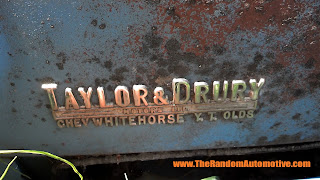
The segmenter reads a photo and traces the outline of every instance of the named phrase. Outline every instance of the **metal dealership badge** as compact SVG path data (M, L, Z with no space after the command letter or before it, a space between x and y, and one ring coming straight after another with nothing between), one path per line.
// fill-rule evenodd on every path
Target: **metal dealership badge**
M248 94L245 93L247 86L246 82L242 80L233 80L231 84L231 94L228 94L229 83L227 81L221 82L215 80L211 86L205 82L195 82L192 90L188 80L181 78L174 78L172 82L173 98L171 102L164 94L163 87L156 87L152 94L153 98L153 102L147 102L146 97L150 95L145 85L133 85L131 93L126 86L117 86L114 92L115 98L115 102L107 103L103 87L98 87L97 90L99 105L93 105L90 100L93 90L90 86L86 92L81 86L78 90L85 106L79 106L78 102L75 98L70 87L65 89L65 107L58 107L54 92L58 84L43 84L42 88L47 90L52 111L53 116L60 128L79 127L86 126L91 122L98 126L104 125L108 126L129 125L133 126L137 125L154 124L177 124L184 123L184 114L194 114L195 121L199 122L204 120L203 116L207 115L209 121L216 121L219 113L223 119L254 118L254 111L257 106L258 94L265 82L265 78L261 78L257 84L256 79L249 79L250 90ZM194 97L191 99L191 91L194 90ZM133 96L134 102L130 102L130 96ZM209 88L212 88L212 94L209 94ZM220 93L220 85L222 90Z

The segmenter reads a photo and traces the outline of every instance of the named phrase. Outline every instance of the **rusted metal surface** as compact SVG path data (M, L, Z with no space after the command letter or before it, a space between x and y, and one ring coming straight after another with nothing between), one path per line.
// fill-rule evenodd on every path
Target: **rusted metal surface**
M276 152L286 152L291 151L293 152L303 150L315 149L320 147L320 142L314 142L312 143L297 144L283 145L272 146L258 147L236 148L208 149L210 150L198 150L170 152L159 152L147 153L131 154L100 156L89 156L69 157L72 162L77 166L86 166L98 164L107 164L127 162L139 160L140 161L146 161L163 159L176 158L180 158L206 156L210 157L219 156L242 155L256 154ZM63 163L59 162L58 166L62 168L71 168Z
M254 1L213 1L191 0L163 1L159 0L129 1L51 1L1 1L0 14L0 99L0 112L1 116L0 139L2 149L36 149L49 151L61 155L99 155L152 152L260 146L319 141L320 68L320 33L320 2L316 1L291 0L281 1L264 0ZM157 86L163 87L165 93L172 99L171 80L178 77L184 77L192 83L200 80L206 82L242 79L247 82L253 78L266 78L266 83L260 93L258 108L253 119L221 120L213 121L205 120L201 123L196 123L193 116L185 116L185 124L168 126L163 124L131 127L122 125L117 128L97 127L93 125L78 129L59 129L53 119L47 93L40 86L45 83L57 83L59 88L55 91L57 104L64 102L64 90L68 87L94 87L103 86L108 100L114 101L113 91L119 85L130 87L135 84L145 84L150 92ZM93 91L91 104L99 104L96 92ZM79 92L74 94L77 99L81 99ZM151 95L147 100L152 101Z

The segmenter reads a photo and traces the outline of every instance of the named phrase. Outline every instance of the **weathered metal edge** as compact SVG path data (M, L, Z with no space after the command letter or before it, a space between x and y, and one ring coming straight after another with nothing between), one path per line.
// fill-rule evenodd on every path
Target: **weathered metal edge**
M256 154L265 153L290 151L305 150L311 149L320 148L320 141L315 142L303 143L281 145L274 145L259 147L251 147L229 148L216 149L196 150L181 151L159 152L144 153L122 154L118 154L102 156L88 156L66 157L66 158L71 161L74 165L79 166L84 166L102 164L109 164L126 162L139 161L144 161L164 159L175 158L183 158L199 156L218 156L239 155ZM58 168L69 168L68 165L59 163Z

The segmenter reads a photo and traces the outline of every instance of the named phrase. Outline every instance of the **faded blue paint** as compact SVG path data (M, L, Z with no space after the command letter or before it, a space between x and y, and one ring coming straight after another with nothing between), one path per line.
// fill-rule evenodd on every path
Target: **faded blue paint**
M193 29L193 23L177 28L172 28L168 13L159 19L159 6L167 6L166 2L162 2L158 5L150 4L144 1L139 2L123 1L26 1L4 2L0 9L0 93L0 113L1 117L0 132L1 149L35 149L48 151L61 155L90 155L149 152L257 146L319 141L319 87L311 88L312 83L307 83L309 75L318 73L316 66L308 68L304 66L308 53L298 56L310 48L308 38L317 38L318 36L310 34L312 25L320 28L314 21L299 26L299 22L306 19L308 12L312 12L319 2L305 2L305 9L295 23L289 24L285 30L281 31L277 23L273 22L268 25L249 30L242 27L233 29L232 33L224 32L225 39L207 44L209 48L206 53L189 57L186 53L197 53L197 49L186 52L191 46L196 46L202 39L192 37L192 33L186 35L182 33L184 29ZM96 127L91 123L87 127L77 128L58 128L49 110L46 106L49 102L45 91L40 88L42 82L51 82L50 78L59 83L55 92L59 106L64 104L64 88L71 87L79 103L81 99L76 91L79 86L96 88L97 78L109 81L100 85L105 87L108 102L113 100L113 89L118 85L125 85L130 88L135 84L146 84L152 90L157 86L162 86L171 99L170 85L172 78L181 77L181 72L192 83L203 80L211 84L215 80L226 80L230 82L235 79L266 78L266 83L260 94L257 113L254 119L207 121L196 123L194 115L185 115L185 123L173 125L163 124L136 126ZM215 10L227 11L225 15L216 17L215 13L201 12L203 19L216 18L218 23L211 25L209 21L203 22L210 35L205 39L212 40L218 39L217 35L224 27L236 23L242 2L236 1L228 4L220 4ZM172 55L166 48L166 43L174 38L183 46ZM281 51L284 45L292 45L292 56L281 57L289 52ZM126 68L121 81L115 78L123 72L115 71L119 68ZM225 50L220 53L211 46L220 44ZM304 33L308 35L306 40L295 41ZM175 67L175 63L189 67L181 70ZM264 58L253 67L257 60L259 52ZM294 91L293 95L288 86L294 89L303 89L302 93ZM317 65L320 56L316 52L313 56ZM112 62L112 68L105 67L105 62ZM93 103L98 104L95 93L92 98ZM104 30L98 27L103 23L107 26ZM160 29L153 34L152 26ZM63 69L59 69L56 63L62 63ZM92 25L92 20L97 20L97 26ZM186 39L192 44L181 44ZM156 76L160 72L165 71L164 75ZM269 67L277 63L278 68ZM203 28L197 24L197 30ZM160 65L167 60L167 65ZM292 118L300 113L296 119ZM289 96L284 98L288 91Z

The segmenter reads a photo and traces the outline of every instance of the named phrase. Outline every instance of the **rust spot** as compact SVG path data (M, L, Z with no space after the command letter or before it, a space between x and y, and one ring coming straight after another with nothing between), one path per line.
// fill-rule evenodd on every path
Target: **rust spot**
M89 62L91 65L92 62L97 63L99 64L100 62L100 58L96 57L98 56L93 55L93 58L87 59L83 62Z
M99 29L105 29L106 28L106 24L102 23L104 24L100 24L99 26Z
M293 95L296 97L303 96L305 94L304 90L300 89L297 89L293 91Z
M301 140L301 133L298 133L294 135L281 135L275 139L271 141L268 141L268 138L265 136L260 137L257 141L256 144L257 145L263 145L280 144L296 142L300 142Z
M110 69L112 68L112 63L113 65L112 61L105 61L104 63L104 67Z
M56 63L56 67L57 66L59 70L63 70L64 69L64 65L68 59L65 53L64 52L60 52L57 56L57 59L61 62Z
M38 78L34 79L38 82L43 83L41 84L55 83L55 80L51 77L45 77L40 79Z
M65 83L71 83L72 81L72 79L71 78L67 78L65 81Z
M124 66L116 69L115 70L113 76L112 74L110 78L112 81L119 82L123 81L124 79L123 73L129 72L129 69L128 71L127 67Z
M315 59L313 58L309 58L307 62L305 63L304 67L308 69L310 69L314 67Z
M114 90L111 85L108 85L107 88L107 90L112 92Z
M294 135L281 135L277 138L274 140L268 143L273 144L281 144L293 142L299 142L300 139L301 141L301 133L298 133Z
M97 26L97 22L98 23L96 19L95 19L91 21L91 23L93 26Z
M160 0L145 0L147 4L154 5L156 5L160 3Z
M158 48L161 44L163 40L163 39L152 31L152 32L149 33L144 36L144 38L143 38L147 46L152 49L153 48Z
M215 44L212 46L212 50L215 55L219 56L224 54L226 50L226 48L224 48L224 47L220 45ZM208 48L207 50L209 50Z
M301 114L300 113L296 113L293 117L292 115L292 119L295 120L300 120L301 118Z
M266 136L261 136L263 137L259 137L256 143L256 145L265 145L268 139Z
M167 48L168 53L172 53L177 51L180 50L181 46L180 43L175 39L173 38L168 41L167 42L165 45L166 50Z
M51 105L49 104L47 104L45 105L47 109L51 109Z
M97 87L102 85L106 85L108 82L108 80L104 78L103 79L97 78L95 80L95 84Z
M35 107L39 109L42 107L43 103L41 102L40 102L33 107Z
M308 81L309 86L311 89L312 92L313 90L320 87L320 82L319 84L320 78L320 73L311 73L306 79L307 83Z
M312 124L312 129L318 130L320 127L320 122L317 122Z
M275 114L276 112L276 110L271 110L267 113L269 114L272 115L270 114Z
M278 127L281 123L282 122L277 122L271 126L270 129L273 129Z
M64 65L68 59L66 54L64 52L60 52L57 56L58 60L59 59Z

